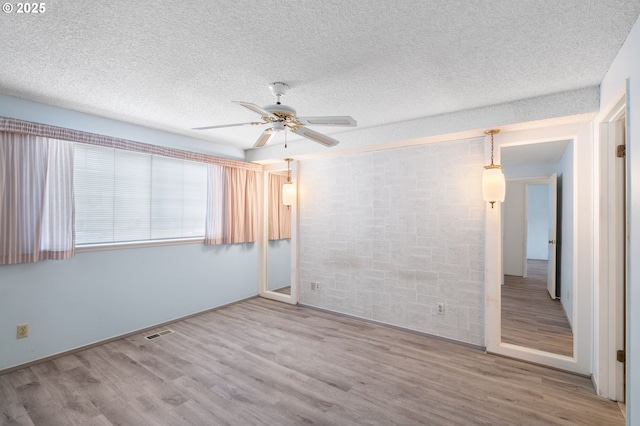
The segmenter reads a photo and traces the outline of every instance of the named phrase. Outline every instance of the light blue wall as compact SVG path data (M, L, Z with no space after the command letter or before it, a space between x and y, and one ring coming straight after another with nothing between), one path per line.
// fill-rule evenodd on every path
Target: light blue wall
M188 244L78 253L75 257L69 260L0 266L0 370L168 321L252 296L257 295L258 271L258 244L211 246L195 243ZM0 94L0 116L22 119L143 142L189 150L230 158L244 159L244 151L213 143L7 96ZM24 323L30 324L30 336L25 339L16 340L16 325Z
M549 185L528 185L528 211L527 215L528 219L527 230L527 259L548 260L548 255L549 214Z
M256 295L258 277L257 258L257 244L211 246L196 243L190 244L126 249L80 253L68 260L0 266L0 370L82 346ZM29 338L16 340L16 326L23 323L31 325Z

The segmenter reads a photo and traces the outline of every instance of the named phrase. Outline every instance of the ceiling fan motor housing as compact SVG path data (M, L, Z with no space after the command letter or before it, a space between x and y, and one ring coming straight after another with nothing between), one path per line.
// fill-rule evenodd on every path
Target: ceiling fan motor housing
M296 110L291 107L281 104L275 104L273 105L269 105L262 107L267 111L277 116L284 118L290 116L296 116Z

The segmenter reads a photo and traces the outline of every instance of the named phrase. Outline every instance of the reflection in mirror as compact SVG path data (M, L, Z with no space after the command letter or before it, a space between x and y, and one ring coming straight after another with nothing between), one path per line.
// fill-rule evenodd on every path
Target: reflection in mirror
M504 282L501 288L501 342L507 343L561 355L573 357L572 308L573 299L572 252L573 215L570 208L573 177L573 151L572 142L567 140L524 145L501 147L501 161L507 182L506 197L502 207L503 263ZM563 206L569 206L568 213L563 217ZM570 241L564 247L561 241Z
M291 274L291 207L283 205L282 198L282 186L287 180L287 172L271 172L269 176L268 217L268 237L267 260L267 290L286 294L290 294Z

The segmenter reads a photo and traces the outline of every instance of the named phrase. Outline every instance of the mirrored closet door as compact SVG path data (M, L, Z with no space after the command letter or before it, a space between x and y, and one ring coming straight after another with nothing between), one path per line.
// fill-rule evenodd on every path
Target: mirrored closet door
M292 185L295 189L294 170L281 170L282 165L272 166L273 170L266 170L263 174L264 191L263 196L263 220L261 246L262 263L261 270L260 295L272 299L295 304L297 300L296 263L297 258L296 253L295 228L296 202L294 197L293 201L287 200L287 196L282 196L285 185Z

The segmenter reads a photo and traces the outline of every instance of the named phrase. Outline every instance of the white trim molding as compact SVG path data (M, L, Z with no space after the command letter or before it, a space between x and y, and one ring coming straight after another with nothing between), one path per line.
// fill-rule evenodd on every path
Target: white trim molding
M616 125L623 117L628 116L627 111L628 104L626 88L623 87L610 105L606 106L596 118L594 125L594 168L596 181L600 183L594 187L594 201L593 210L595 215L594 256L595 279L594 292L594 366L593 383L599 395L614 400L625 401L623 365L616 360L616 350L623 346L624 339L624 324L621 313L623 306L624 296L619 285L619 267L616 263L619 259L618 247L622 244L619 237L620 200L616 198L620 191L618 187L615 149L621 135Z
M485 340L488 352L519 359L589 376L592 372L592 336L593 248L593 215L591 209L593 201L592 150L591 151L592 131L591 120L579 123L515 132L501 132L496 141L499 162L501 147L565 140L572 140L574 181L572 202L573 208L573 238L572 279L573 295L572 303L573 319L574 345L572 357L559 355L501 342L501 314L502 248L501 209L497 204L495 210L487 206L485 226Z

